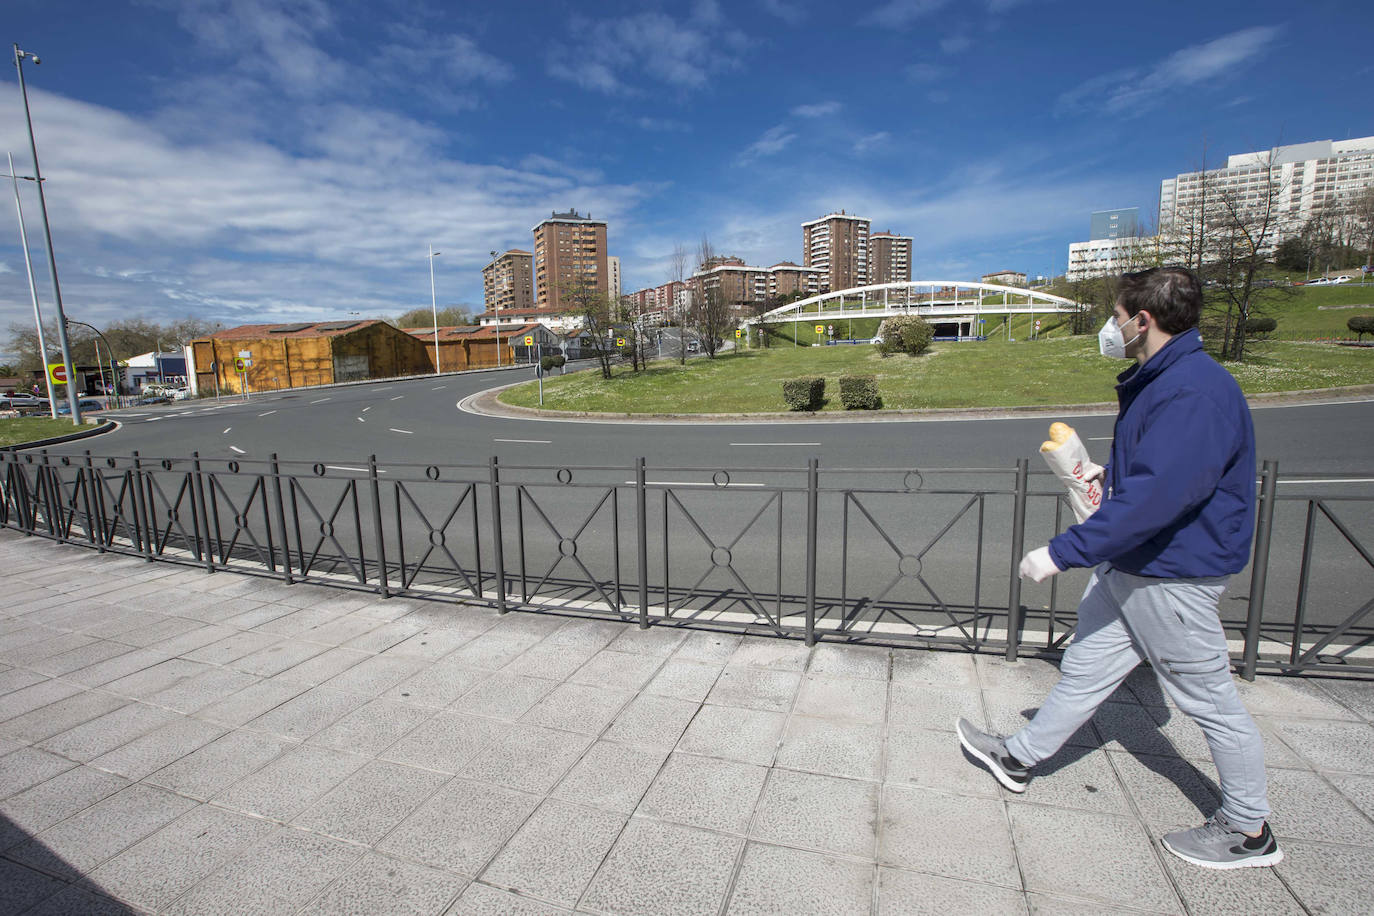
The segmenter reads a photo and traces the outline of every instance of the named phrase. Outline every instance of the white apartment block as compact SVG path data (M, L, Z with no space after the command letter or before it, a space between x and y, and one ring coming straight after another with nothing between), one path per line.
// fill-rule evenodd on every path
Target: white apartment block
M1183 235L1202 218L1202 207L1213 213L1213 202L1224 194L1258 207L1272 190L1277 192L1279 212L1273 246L1300 231L1309 219L1334 209L1374 184L1374 136L1342 141L1318 141L1279 147L1267 151L1228 156L1226 168L1180 174L1161 183L1158 231L1163 235ZM1269 162L1277 167L1271 177Z
M607 276L609 292L609 297L614 301L618 301L621 296L621 262L619 256L607 256Z
M1101 276L1118 274L1134 269L1141 269L1144 258L1157 240L1152 238L1124 237L1112 239L1101 239L1070 244L1066 279L1070 281L1083 280ZM985 277L984 282L994 282Z

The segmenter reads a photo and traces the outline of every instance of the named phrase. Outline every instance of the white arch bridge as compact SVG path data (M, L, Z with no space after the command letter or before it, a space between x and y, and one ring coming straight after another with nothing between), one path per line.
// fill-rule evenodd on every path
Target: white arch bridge
M1089 308L1086 304L1040 291L979 282L935 280L910 281L870 285L823 293L793 302L745 320L744 326L773 323L862 318L878 318L914 314L939 325L956 326L958 336L975 336L983 315L1070 314Z

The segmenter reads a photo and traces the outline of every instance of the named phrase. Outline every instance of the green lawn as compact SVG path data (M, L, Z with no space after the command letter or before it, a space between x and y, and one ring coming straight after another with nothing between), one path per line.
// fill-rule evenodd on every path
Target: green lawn
M715 360L693 359L684 367L672 361L655 363L638 377L626 368L605 382L595 370L545 379L544 408L553 410L625 413L743 413L784 411L780 383L785 379L822 374L827 380L827 411L839 411L838 376L849 374L875 374L885 408L900 409L1055 405L1114 401L1114 377L1128 364L1099 356L1095 335L1012 342L996 335L984 342L938 343L923 357L880 357L873 346L794 347L782 346L724 354ZM1374 384L1374 350L1322 344L1271 341L1254 343L1247 363L1231 369L1247 393ZM505 390L500 400L516 406L538 407L538 387L532 383Z
M0 419L0 447L9 446L65 435L80 430L72 425L71 418L52 419L52 417L32 418ZM100 420L87 420L86 423L98 423Z

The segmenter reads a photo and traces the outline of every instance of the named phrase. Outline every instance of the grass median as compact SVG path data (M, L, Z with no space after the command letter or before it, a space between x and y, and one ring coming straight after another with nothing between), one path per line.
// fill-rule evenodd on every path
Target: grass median
M88 425L74 426L70 418L32 417L0 419L0 447L8 447L66 435L86 429ZM99 420L84 420L85 424L92 424L102 422Z
M893 356L883 359L871 344L818 347L776 347L722 354L716 360L692 359L684 367L672 360L653 363L639 374L618 367L611 380L603 380L595 370L545 378L543 407L548 410L629 414L689 414L785 412L781 390L784 379L821 375L827 379L825 412L839 412L838 378L843 375L875 375L884 409L1046 406L1113 401L1115 376L1129 364L1099 356L1095 335L1012 342L995 338L979 342L939 343L921 357ZM1374 384L1374 349L1285 341L1253 341L1244 364L1226 364L1247 394ZM539 407L537 383L527 383L501 392L501 403L526 407Z

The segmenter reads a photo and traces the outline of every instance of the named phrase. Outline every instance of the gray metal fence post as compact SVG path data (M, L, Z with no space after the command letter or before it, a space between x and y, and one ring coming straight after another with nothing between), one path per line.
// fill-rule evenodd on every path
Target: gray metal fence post
M491 492L493 543L493 556L497 580L497 609L500 614L508 613L505 594L506 583L504 569L503 546L503 536L502 531L498 457L492 456L489 460L489 476Z
M140 455L136 449L132 454L132 479L135 497L135 524L139 549L143 552L148 563L153 561L153 541L149 528L149 515Z
M204 543L203 556L207 573L214 573L214 559L216 551L216 540L211 534L211 522L212 514L211 507L206 503L205 489L198 451L194 451L192 455L193 486L199 498L200 504L200 516L203 521ZM218 514L216 510L213 515L218 530Z
M283 556L284 582L289 585L294 584L290 546L290 536L286 525L278 453L271 453L270 462L277 524L281 534Z
M1022 622L1021 589L1019 566L1024 549L1029 459L1022 458L1017 460L1012 539L1007 627L1007 645L1005 657L1007 661L1016 661L1018 656Z
M1255 540L1241 676L1246 680L1253 681L1256 673L1270 545L1272 536L1272 524L1278 468L1277 461L1265 460L1262 465L1258 521Z
M83 500L86 511L89 539L97 548L99 553L105 553L103 538L103 524L100 529L102 535L97 538L97 514L96 505L93 499L94 481L91 453L87 448L84 452L84 465L78 472L83 482Z
M805 642L809 647L815 644L816 569L818 545L818 460L814 457L808 460L807 500L806 592L805 601Z
M378 572L379 576L378 589L382 598L389 598L390 594L387 576L381 507L376 455L369 456L369 478L374 524L374 532L378 562ZM365 574L365 563L363 567Z
M635 479L636 493L636 532L638 573L639 627L646 630L649 626L648 607L647 534L647 524L646 463L644 457L637 458Z

